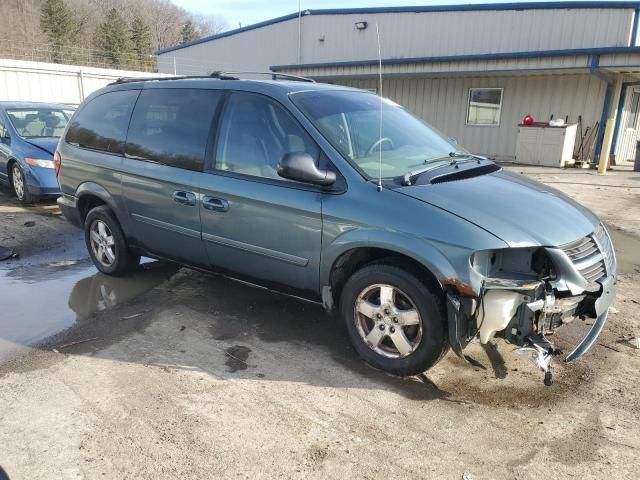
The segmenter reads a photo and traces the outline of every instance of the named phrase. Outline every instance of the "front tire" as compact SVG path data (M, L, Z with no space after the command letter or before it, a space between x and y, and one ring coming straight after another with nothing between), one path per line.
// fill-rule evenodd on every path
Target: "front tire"
M11 167L11 186L17 199L23 204L32 204L37 202L38 200L37 196L31 194L28 189L24 172L18 163L13 163Z
M412 376L426 371L438 362L448 350L446 318L442 296L434 287L422 281L410 271L389 264L379 263L366 266L354 273L345 284L341 297L341 311L352 345L365 362L374 367L399 376Z
M121 227L110 209L103 205L92 209L88 214L84 224L85 240L91 259L98 270L105 274L113 276L121 276L135 271L140 262L140 256L133 253L128 247Z

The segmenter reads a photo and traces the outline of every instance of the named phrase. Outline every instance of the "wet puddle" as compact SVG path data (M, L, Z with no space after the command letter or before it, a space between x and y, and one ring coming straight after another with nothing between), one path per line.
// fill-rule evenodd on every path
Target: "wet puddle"
M144 263L137 272L130 276L117 278L99 273L90 261L84 260L79 262L59 262L42 265L18 267L10 270L0 270L0 318L0 360L6 359L22 347L33 345L80 322L87 320L96 312L107 310L143 294L168 278L176 271L176 267L155 262Z

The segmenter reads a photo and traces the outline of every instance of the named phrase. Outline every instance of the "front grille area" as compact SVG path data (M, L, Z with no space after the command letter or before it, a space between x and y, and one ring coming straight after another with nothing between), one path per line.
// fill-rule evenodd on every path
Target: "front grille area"
M588 236L560 247L567 255L585 279L589 282L594 282L606 276L614 273L615 266L614 261L613 247L606 231L602 225L599 225L595 232Z

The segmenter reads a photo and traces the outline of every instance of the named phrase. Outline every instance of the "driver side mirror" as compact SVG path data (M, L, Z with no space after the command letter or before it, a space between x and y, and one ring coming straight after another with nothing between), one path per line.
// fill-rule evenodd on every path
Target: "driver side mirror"
M321 170L317 167L313 158L309 154L302 152L286 153L278 166L278 175L284 178L324 186L329 186L336 182L336 176L335 172L328 170Z

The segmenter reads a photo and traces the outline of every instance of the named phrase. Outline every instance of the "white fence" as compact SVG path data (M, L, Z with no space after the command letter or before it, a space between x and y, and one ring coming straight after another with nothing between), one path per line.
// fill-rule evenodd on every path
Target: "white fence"
M77 105L89 94L122 77L138 77L161 76L165 75L145 72L108 69L6 59L0 59L0 101L27 101L57 103Z

